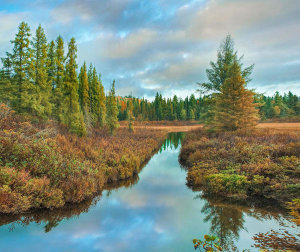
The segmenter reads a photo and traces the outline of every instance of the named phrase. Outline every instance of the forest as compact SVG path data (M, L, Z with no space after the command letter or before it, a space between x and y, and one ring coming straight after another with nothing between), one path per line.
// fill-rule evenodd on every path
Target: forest
M32 37L28 23L22 22L19 26L17 36L11 42L13 47L12 52L6 52L6 57L1 59L3 66L0 73L0 101L8 105L14 110L19 113L34 117L37 120L53 119L68 127L71 132L82 136L87 134L94 127L107 127L112 134L118 126L118 120L159 121L163 120L172 121L196 120L204 123L209 117L212 100L212 95L200 95L194 94L184 99L178 98L175 94L174 98L164 98L161 94L157 93L154 100L150 102L143 98L136 98L131 96L121 97L115 95L115 81L111 84L111 89L106 96L101 79L101 75L92 64L87 65L84 61L78 72L76 39L72 37L66 47L62 37L58 36L56 40L48 42L43 28L39 26ZM300 97L290 92L282 95L277 92L272 97L261 94L255 93L254 102L259 110L260 120L272 120L298 121L300 114Z

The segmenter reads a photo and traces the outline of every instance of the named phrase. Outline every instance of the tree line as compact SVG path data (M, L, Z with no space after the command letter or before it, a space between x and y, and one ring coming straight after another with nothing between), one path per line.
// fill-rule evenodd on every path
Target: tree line
M77 55L77 48L75 38L71 38L66 47L62 37L58 36L56 40L48 42L44 30L40 25L32 37L30 28L27 23L22 22L15 37L11 42L12 46L12 52L6 52L6 57L2 58L2 68L0 72L0 101L7 104L19 113L26 114L43 119L54 119L67 126L71 132L80 135L85 135L93 127L107 127L112 135L118 127L118 120L128 120L129 129L133 131L133 120L140 120L158 121L163 120L199 120L209 124L215 119L217 114L224 114L221 110L230 105L234 101L226 99L225 90L229 96L237 91L238 86L243 89L241 94L247 94L259 113L260 119L286 118L300 116L300 97L290 92L282 96L277 91L273 97L258 94L246 89L246 84L251 80L250 76L254 66L243 68L242 57L238 57L234 47L232 38L229 36L222 42L217 55L217 62L210 62L211 68L206 70L208 82L199 83L200 97L196 98L194 94L184 99L178 98L175 94L174 98L164 98L161 94L157 93L153 101L131 97L116 97L115 90L115 80L106 97L100 74L91 63L88 67L85 62L80 68L78 74ZM231 112L221 120L232 117ZM248 100L239 100L240 105ZM216 114L217 106L220 111ZM236 119L243 115L239 114ZM222 96L224 100L220 102ZM247 117L248 113L243 116Z
M156 93L155 100L151 102L146 99L142 99L130 96L122 97L117 97L118 105L118 118L120 121L124 120L128 120L128 114L132 113L135 119L140 121L181 120L196 120L204 122L210 118L212 98L212 95L203 95L197 98L196 98L194 94L184 99L178 98L175 94L173 98L165 98L160 94ZM281 95L277 92L272 96L268 96L261 94L254 94L254 103L256 103L259 111L259 116L261 120L274 119L286 119L300 116L300 97L294 94L290 90L287 94ZM131 103L132 108L128 111L129 103Z
M97 126L104 127L106 124L112 134L118 126L118 109L115 94L115 83L114 81L107 97L106 97L100 76L95 68L91 63L88 68L85 62L80 68L79 74L77 74L77 48L75 38L71 38L66 48L62 37L58 36L56 40L48 42L43 28L40 24L32 38L30 28L27 23L23 22L18 26L18 31L15 37L11 42L13 47L12 52L7 52L5 57L1 59L3 67L0 72L0 101L10 105L13 109L19 113L31 115L43 119L53 119L57 120L68 127L71 132L80 135L86 135L90 127Z

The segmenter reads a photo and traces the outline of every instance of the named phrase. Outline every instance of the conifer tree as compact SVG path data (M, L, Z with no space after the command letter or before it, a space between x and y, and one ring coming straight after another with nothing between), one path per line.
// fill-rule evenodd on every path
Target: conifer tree
M82 112L81 112L79 103L78 94L78 80L76 72L77 66L76 60L77 56L77 49L76 45L75 38L71 38L68 47L68 52L66 61L65 72L62 91L63 91L62 108L62 112L60 116L62 122L67 125L70 131L77 134L81 136L86 135L86 129Z
M115 95L115 81L113 81L111 89L107 98L106 113L107 111L106 121L111 135L113 135L115 131L119 126L118 117L118 112L117 101Z
M206 72L209 82L205 83L198 83L200 92L219 92L222 85L229 76L230 78L230 70L233 63L236 62L241 69L242 67L241 59L242 61L243 56L239 57L237 55L237 51L234 50L234 44L233 39L228 34L221 44L217 56L217 62L210 62L211 68L206 70ZM246 83L250 82L251 80L250 76L252 72L254 65L250 65L252 66L247 67L243 70L241 70L241 74Z
M48 81L51 85L52 89L53 92L55 88L56 87L55 82L56 63L55 56L55 43L53 40L49 43L48 47L47 60L47 67Z
M32 61L34 67L33 76L32 76L34 84L34 89L32 103L32 113L37 116L41 117L46 118L51 115L52 109L52 105L50 102L50 97L52 88L51 84L48 79L47 62L47 49L48 51L47 40L43 29L40 24L36 30L36 34L32 42L32 50L33 54Z
M6 57L1 59L3 67L1 70L0 75L0 102L3 102L7 104L10 104L14 96L14 91L12 83L12 57L10 53L6 53Z
M91 65L88 73L89 85L90 106L93 120L94 124L99 123L101 127L103 127L105 123L105 96L103 87L101 81L98 76L97 73L96 68L91 69Z
M230 77L228 77L222 85L220 89L220 93L217 95L216 102L214 120L212 123L212 128L216 130L223 130L232 131L245 128L250 128L256 125L258 118L258 112L256 108L254 103L253 92L245 88L246 83L244 79L241 74L240 69L238 62L234 62L230 70Z
M127 109L127 114L128 126L128 130L131 132L135 131L134 130L134 119L135 119L133 115L133 106L132 99L129 99Z
M52 92L52 99L54 108L53 109L53 115L56 119L60 120L60 115L62 114L62 110L63 92L65 68L64 64L65 60L64 53L64 42L61 36L57 36L59 37L56 39L55 58L54 56L55 62L55 74L54 78L55 86L54 90Z
M78 91L79 95L79 100L81 108L81 109L86 117L88 114L90 105L89 96L89 86L87 73L86 64L84 61L84 65L81 67L79 77L79 87Z
M12 107L17 111L21 113L31 113L31 103L32 105L34 87L32 83L29 78L29 76L32 76L33 66L31 60L32 55L32 51L30 48L30 28L27 23L21 22L18 28L18 32L15 37L15 39L11 42L13 45L13 51L11 56L14 75L13 78L13 86L14 94L12 98Z
M106 98L105 94L104 87L101 80L101 76L99 76L99 85L100 89L99 98L100 106L100 110L99 114L98 119L99 122L101 127L104 127L106 120Z

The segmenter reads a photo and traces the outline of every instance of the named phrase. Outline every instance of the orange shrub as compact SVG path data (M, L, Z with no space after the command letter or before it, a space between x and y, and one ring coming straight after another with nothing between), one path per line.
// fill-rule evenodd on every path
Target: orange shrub
M61 207L67 202L79 202L92 197L101 191L107 183L124 179L134 176L142 168L142 164L159 148L165 137L165 132L154 130L139 129L130 134L127 129L121 129L112 137L106 134L104 130L96 129L87 137L82 138L68 133L62 126L49 123L34 125L15 114L6 106L0 105L0 192L1 196L0 203L0 212L11 213L23 212L31 208L50 208Z

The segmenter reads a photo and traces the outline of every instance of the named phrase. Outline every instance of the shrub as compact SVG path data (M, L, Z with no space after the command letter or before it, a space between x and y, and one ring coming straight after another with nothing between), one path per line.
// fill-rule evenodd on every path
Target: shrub
M225 132L213 133L200 130L187 133L183 141L180 156L180 161L184 164L188 166L187 184L195 189L201 189L208 193L220 194L229 196L234 194L238 194L242 197L251 196L262 196L268 198L277 200L283 203L297 197L299 191L300 179L300 134L296 132L281 131L266 129L255 129L250 132L241 130L233 132Z
M139 129L133 134L124 129L119 129L116 135L112 137L102 130L96 129L87 137L80 137L70 133L61 126L52 124L51 122L33 125L22 117L14 114L7 106L0 106L0 192L1 196L0 203L0 212L11 213L23 212L31 208L54 208L63 206L67 202L76 203L87 199L102 191L105 184L131 177L140 170L144 161L150 158L153 153L158 149L164 138L166 133L162 131Z

